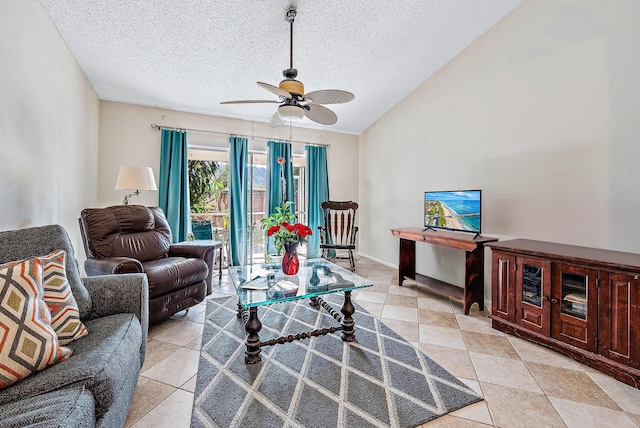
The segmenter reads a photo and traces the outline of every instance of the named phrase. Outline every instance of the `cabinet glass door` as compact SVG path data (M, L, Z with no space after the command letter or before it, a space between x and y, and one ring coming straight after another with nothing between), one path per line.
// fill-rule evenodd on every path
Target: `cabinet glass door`
M522 301L538 307L542 307L542 273L543 269L539 266L523 263L522 267L523 271L522 286Z
M565 272L561 272L561 278L562 300L561 313L569 315L584 320L587 318L587 296L588 276Z
M597 320L598 302L596 288L597 270L564 263L556 263L554 267L552 291L552 308L551 313L552 337L577 347L593 351L596 349Z
M549 261L531 257L518 257L516 260L516 297L517 295L515 322L530 330L543 334L548 334L550 326L549 319L549 312L550 274L551 269Z

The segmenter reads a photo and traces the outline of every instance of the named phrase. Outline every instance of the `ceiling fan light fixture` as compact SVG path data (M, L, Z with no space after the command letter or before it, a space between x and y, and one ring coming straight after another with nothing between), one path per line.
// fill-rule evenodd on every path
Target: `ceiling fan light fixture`
M287 121L291 122L296 121L300 121L305 115L304 109L298 105L281 105L278 109L278 114L281 119Z

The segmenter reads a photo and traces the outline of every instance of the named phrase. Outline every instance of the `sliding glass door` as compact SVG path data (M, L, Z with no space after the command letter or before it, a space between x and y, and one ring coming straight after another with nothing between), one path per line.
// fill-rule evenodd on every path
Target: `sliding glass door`
M267 180L266 171L266 158L265 154L250 153L249 156L250 172L249 182L248 221L249 228L248 233L248 249L249 247L248 262L251 264L264 262L266 249L265 246L265 235L261 225L261 219L265 218L266 204L266 184Z
M194 181L190 180L192 228L195 234L194 226L203 223L211 226L212 239L225 241L225 264L228 250L229 188L229 151L200 148L189 148L189 162L190 172L195 176L193 169L200 168L209 173L209 177L200 177L197 188ZM247 204L247 222L249 226L247 232L248 251L247 258L248 263L257 263L264 262L265 254L265 234L262 229L260 220L265 217L266 205L266 157L265 153L249 152L249 194ZM294 157L295 200L297 221L306 224L306 199L304 178L305 162L304 157ZM306 247L298 249L301 254L306 254ZM196 239L204 239L201 235L197 235ZM194 201L194 197L197 192L198 199Z

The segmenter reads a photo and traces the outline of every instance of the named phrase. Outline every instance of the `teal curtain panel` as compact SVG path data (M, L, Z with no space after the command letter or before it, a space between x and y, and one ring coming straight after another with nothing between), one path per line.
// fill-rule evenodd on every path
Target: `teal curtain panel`
M162 129L161 134L161 148L160 159L159 198L158 205L164 212L171 229L173 242L186 241L190 223L189 190L188 179L188 153L187 132Z
M230 190L230 216L229 223L230 261L233 266L245 265L247 263L248 239L248 181L249 177L248 170L248 139L231 135L230 140L229 182Z
M288 201L294 202L290 207L290 211L295 214L293 166L291 160L291 144L286 142L267 141L267 154L266 215L268 216L275 212L275 209ZM269 237L267 240L267 247L270 252L275 254L275 250L273 238ZM279 158L285 159L283 164L278 163Z
M267 216L275 212L275 208L280 206L287 201L292 201L294 203L291 207L293 213L295 213L294 186L291 144L287 142L268 141L267 146ZM280 158L284 159L284 164L280 165L277 160Z
M308 226L313 230L313 235L309 237L307 245L307 258L313 258L320 257L321 253L320 248L320 239L317 227L323 225L323 215L321 207L322 202L329 200L329 189L327 163L326 147L305 146L306 154L307 187L307 198L308 204L307 208L308 222Z

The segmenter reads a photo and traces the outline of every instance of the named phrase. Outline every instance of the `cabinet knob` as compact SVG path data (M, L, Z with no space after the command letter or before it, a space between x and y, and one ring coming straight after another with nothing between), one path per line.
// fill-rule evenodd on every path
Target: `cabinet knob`
M639 275L635 275L634 278L636 280L640 279L639 278Z
M552 303L557 304L558 302L558 300L554 298L552 299L551 300Z

